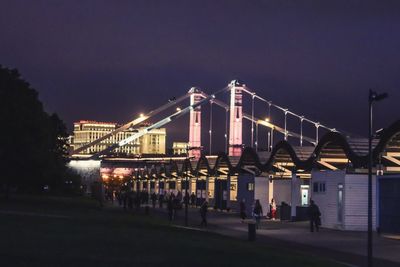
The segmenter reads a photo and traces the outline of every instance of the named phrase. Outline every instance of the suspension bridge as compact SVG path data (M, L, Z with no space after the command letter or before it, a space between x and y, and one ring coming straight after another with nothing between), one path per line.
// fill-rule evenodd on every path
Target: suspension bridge
M274 135L279 134L282 139L287 141L289 137L297 139L301 147L305 141L309 144L316 145L320 134L320 129L336 132L336 129L327 127L319 122L314 121L302 115L297 114L270 101L260 96L250 89L244 84L237 80L233 80L228 86L217 91L212 94L208 94L195 87L191 88L187 93L146 114L142 114L138 117L109 133L72 151L71 156L79 156L79 153L121 132L146 121L172 107L177 106L176 111L151 125L141 130L134 135L120 141L93 155L93 158L101 157L110 153L115 149L126 145L136 140L153 129L162 127L189 114L189 133L188 148L190 156L199 159L201 155L202 146L201 137L202 126L201 121L202 120L201 109L205 104L210 104L209 141L209 153L212 154L213 114L213 105L221 107L225 112L225 152L228 152L229 156L240 156L244 146L242 137L243 135L243 120L247 120L251 123L250 136L251 137L250 146L258 151L258 126L269 128L267 139L267 150L271 150L274 143L280 139L274 140ZM267 113L264 119L257 118L254 114L255 105L255 101L259 101L266 106ZM243 109L243 94L248 94L251 98L251 114L245 113ZM284 119L282 123L276 122L273 123L271 119L271 108L283 113ZM308 123L315 128L315 137L308 137L303 134L303 123ZM288 131L288 121L289 116L298 119L298 131ZM217 98L225 93L230 93L230 103L227 104ZM182 109L176 105L190 98L190 104L186 107Z
M329 227L350 230L364 229L365 223L361 220L366 214L355 211L351 203L366 204L366 176L368 164L368 142L366 138L352 138L339 132L335 129L277 104L257 93L238 80L233 80L225 87L210 94L205 93L199 88L193 87L185 95L175 98L163 105L126 123L117 129L71 152L71 166L83 175L87 181L100 180L107 182L116 179L132 190L154 192L158 194L165 194L169 192L186 191L196 194L198 204L207 200L214 207L220 209L235 209L242 198L252 201L258 198L266 207L272 197L279 203L287 203L290 208L287 217L301 219L311 196L332 211L323 221ZM188 155L184 156L122 157L112 157L112 151L133 142L153 129L163 127L185 116L189 117ZM394 186L400 186L400 121L397 121L376 135L373 141L373 158L376 174L374 190L377 201L374 207L377 212L379 203L386 200L377 198L391 193L380 192ZM88 159L80 160L79 156L81 152L125 130L158 116L163 118L139 130L134 134L105 148ZM203 154L202 125L202 109L209 105L208 155ZM213 155L213 134L216 127L223 127L224 137L224 151ZM390 227L384 217L398 217L376 212L374 216L375 227ZM220 107L225 114L225 123L213 123L214 106ZM256 117L255 110L257 105L261 105L266 109L264 118ZM243 102L244 97L249 97L251 105L247 114ZM282 120L273 119L270 112L281 113ZM266 138L266 147L261 150L259 138ZM259 127L267 128L267 135L259 136ZM244 121L251 122L249 132L244 132ZM249 136L250 143L246 146L243 141L243 136ZM176 107L189 99L189 104L183 108ZM229 93L229 103L225 103L222 99ZM313 131L304 131L305 127L312 127ZM399 177L399 179L386 179L389 177ZM289 121L297 123L289 126ZM359 215L352 217L352 213Z

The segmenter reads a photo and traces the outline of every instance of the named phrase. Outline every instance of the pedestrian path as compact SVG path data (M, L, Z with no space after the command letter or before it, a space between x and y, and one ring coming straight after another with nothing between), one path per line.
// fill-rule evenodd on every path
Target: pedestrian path
M274 221L264 219L256 233L256 243L264 243L278 248L294 250L297 252L324 257L340 262L346 263L350 266L365 266L366 256L367 236L365 232L344 231L321 228L320 232L310 232L308 222L298 222ZM190 229L200 229L240 239L247 240L248 235L248 224L241 221L238 214L231 212L222 212L211 210L208 213L208 228L200 228L200 214L198 208L189 208L188 214L189 222L188 226L184 226L184 222L185 214L184 209L178 211L176 218L171 224L175 227L180 227ZM391 239L374 234L374 246L373 246L375 266L382 266L387 267L396 266L400 266L400 240ZM150 211L153 216L159 216L167 219L167 210L157 208Z

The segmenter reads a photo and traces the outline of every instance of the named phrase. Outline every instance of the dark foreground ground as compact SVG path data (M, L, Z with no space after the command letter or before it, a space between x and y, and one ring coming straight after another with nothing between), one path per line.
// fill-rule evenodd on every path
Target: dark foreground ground
M98 208L98 204L89 199L77 198L14 196L10 201L0 200L0 266L130 266L299 266L342 266L335 263L313 257L313 258L298 254L294 251L278 249L265 245L226 237L216 234L199 231L182 229L170 226L160 218L138 214L127 213L115 208Z

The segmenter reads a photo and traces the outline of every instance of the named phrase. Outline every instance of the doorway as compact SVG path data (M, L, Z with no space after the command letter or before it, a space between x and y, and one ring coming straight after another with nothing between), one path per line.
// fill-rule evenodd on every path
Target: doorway
M343 223L343 184L339 183L341 184L338 184L338 193L337 198L338 210L337 219L339 224Z
M301 205L304 206L308 206L309 204L309 185L301 185Z

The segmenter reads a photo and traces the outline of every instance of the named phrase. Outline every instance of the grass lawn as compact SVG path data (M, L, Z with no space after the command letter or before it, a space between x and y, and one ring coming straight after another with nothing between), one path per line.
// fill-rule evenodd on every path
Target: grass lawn
M292 251L283 251L266 246L221 236L216 234L180 229L169 226L165 221L149 216L128 214L116 209L111 208L99 209L96 203L90 199L78 198L15 196L9 201L0 200L0 263L1 267L10 266L115 266L281 266L308 266L341 266L335 263L299 255Z

